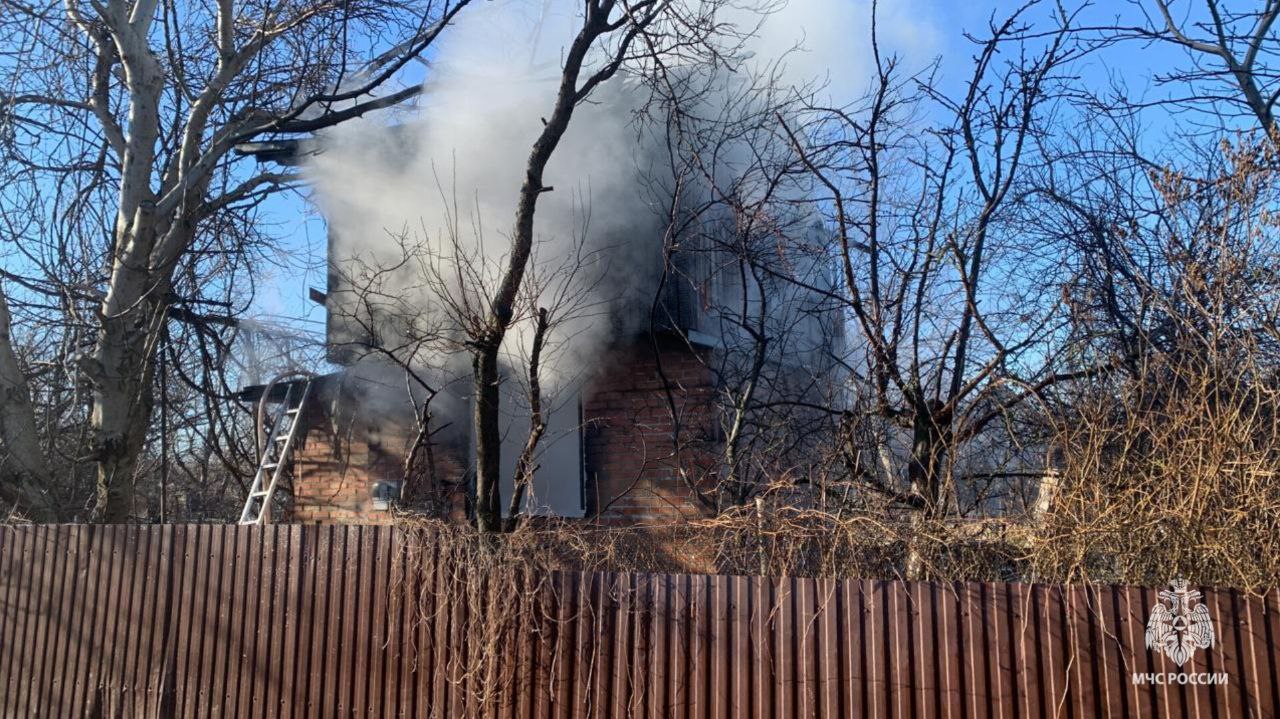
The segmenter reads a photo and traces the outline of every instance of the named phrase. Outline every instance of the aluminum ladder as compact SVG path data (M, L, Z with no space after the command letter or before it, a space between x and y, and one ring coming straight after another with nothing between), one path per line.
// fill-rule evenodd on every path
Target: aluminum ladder
M264 524L269 518L271 502L275 491L288 463L301 421L300 416L304 408L312 386L311 376L301 380L287 383L284 399L270 424L271 428L261 446L259 462L238 522L241 525ZM275 383L273 381L264 391L260 404L260 427L268 424L262 420L269 394Z

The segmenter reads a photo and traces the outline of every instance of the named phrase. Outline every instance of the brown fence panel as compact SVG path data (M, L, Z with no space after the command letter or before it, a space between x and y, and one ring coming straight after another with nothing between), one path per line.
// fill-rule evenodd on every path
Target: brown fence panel
M939 717L961 719L1114 716L1276 717L1280 696L1280 591L1256 598L1232 590L1201 588L1216 642L1178 666L1162 651L1146 647L1146 625L1160 590L1136 587L914 582L712 576L559 573L537 578L516 567L507 578L446 564L436 551L388 527L8 526L0 528L0 713L6 716L186 716L659 717ZM1226 675L1226 684L1184 684L1168 677Z

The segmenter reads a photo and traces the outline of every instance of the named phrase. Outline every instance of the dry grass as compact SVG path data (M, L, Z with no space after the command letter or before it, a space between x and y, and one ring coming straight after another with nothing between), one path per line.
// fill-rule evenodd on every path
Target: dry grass
M449 564L474 567L485 573L516 565L539 574L562 571L719 574L757 576L848 577L899 579L912 540L924 557L929 578L983 581L1016 580L1025 576L1024 552L1011 541L1008 523L994 521L947 523L926 526L900 519L866 515L838 516L829 512L781 506L761 515L745 509L728 512L716 518L669 524L612 527L570 520L553 520L526 524L512 534L482 535L469 525L456 525L404 514L398 524L413 538L406 544L434 552Z
M1199 583L1261 590L1277 585L1280 571L1280 393L1239 365L1230 368L1196 359L1166 359L1146 368L1148 375L1113 388L1120 398L1099 392L1058 435L1064 457L1061 487L1050 511L1031 527L1026 555L1037 575L1059 582L1097 581L1157 585L1179 575Z

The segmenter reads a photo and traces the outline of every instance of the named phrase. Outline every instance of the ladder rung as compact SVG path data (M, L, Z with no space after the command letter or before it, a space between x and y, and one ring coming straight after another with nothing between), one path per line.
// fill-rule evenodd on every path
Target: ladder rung
M266 462L261 465L261 468L266 469L274 469L279 466L279 462Z
M285 415L295 415L299 413L300 409L299 407L295 407L286 410Z
M250 496L255 498L260 497L264 497L270 494L266 491L260 491L256 492L250 492Z
M283 442L288 441L288 434L277 434L274 440L276 442Z

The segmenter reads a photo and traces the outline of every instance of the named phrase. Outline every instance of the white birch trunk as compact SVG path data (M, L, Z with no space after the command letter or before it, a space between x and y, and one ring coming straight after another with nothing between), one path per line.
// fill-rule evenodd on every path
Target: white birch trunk
M7 455L0 463L0 501L15 507L20 514L36 520L51 519L53 513L47 499L48 466L40 441L28 383L13 348L10 331L11 319L4 289L0 285L0 438Z

